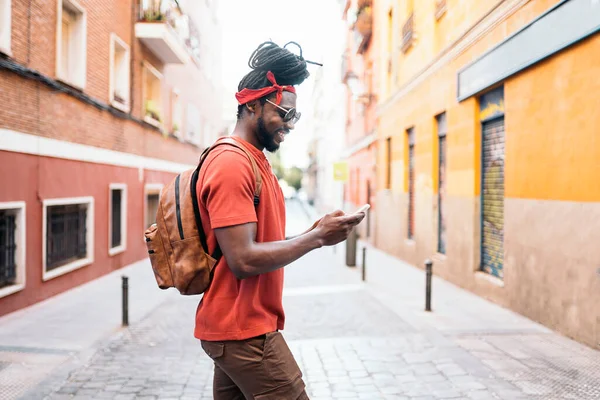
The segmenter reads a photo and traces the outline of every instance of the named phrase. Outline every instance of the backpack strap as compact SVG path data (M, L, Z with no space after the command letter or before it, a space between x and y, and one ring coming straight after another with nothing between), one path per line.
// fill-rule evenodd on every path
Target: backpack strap
M239 149L244 152L250 161L253 172L256 180L255 184L254 203L255 207L259 206L260 199L260 195L262 188L262 176L259 170L254 157L245 147L234 139L226 137L219 140L214 144L208 150L205 150L201 156L201 164L203 160L202 157L206 157L209 151L220 145L225 144L233 146Z
M255 160L251 153L246 150L243 145L231 138L226 137L218 140L211 146L205 149L201 154L199 163L192 175L192 179L191 183L193 190L191 190L195 218L202 246L205 252L208 253L208 246L206 236L201 222L199 206L196 190L195 190L199 177L199 173L202 165L210 152L215 148L221 145L231 145L243 151L251 162L252 169L254 173L256 182L255 181L254 204L255 208L258 207L260 200L260 195L262 188L262 177ZM217 261L221 258L222 252L218 243L212 257Z

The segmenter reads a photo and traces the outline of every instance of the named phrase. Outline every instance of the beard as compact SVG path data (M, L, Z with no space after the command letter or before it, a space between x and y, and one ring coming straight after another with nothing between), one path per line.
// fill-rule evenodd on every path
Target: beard
M278 150L280 146L279 144L275 142L275 137L276 133L269 133L267 130L261 115L258 119L257 124L258 131L257 134L260 144L264 146L266 150L272 153Z

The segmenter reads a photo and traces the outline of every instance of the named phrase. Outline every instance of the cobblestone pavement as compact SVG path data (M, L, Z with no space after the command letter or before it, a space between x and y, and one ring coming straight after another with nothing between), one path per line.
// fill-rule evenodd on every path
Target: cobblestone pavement
M381 301L369 286L361 283L358 272L343 266L330 249L320 249L287 268L284 301L287 319L284 334L303 371L311 399L506 399L600 399L600 353L546 331L534 329L484 332L463 327L460 331L441 332L418 325ZM24 399L212 399L212 364L192 335L194 312L199 299L173 295L142 320L100 342L92 356L65 363L41 384L26 394ZM297 233L307 224L297 203L290 206L290 227Z

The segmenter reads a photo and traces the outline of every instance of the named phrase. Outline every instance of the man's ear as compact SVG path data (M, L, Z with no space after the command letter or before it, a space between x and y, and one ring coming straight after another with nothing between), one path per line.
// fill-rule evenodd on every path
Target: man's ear
M257 101L255 100L247 103L246 104L246 108L252 113L256 113Z

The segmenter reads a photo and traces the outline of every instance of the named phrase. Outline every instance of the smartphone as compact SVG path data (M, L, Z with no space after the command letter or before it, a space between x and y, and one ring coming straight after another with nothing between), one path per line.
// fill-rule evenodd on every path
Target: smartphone
M358 213L362 213L360 212L366 213L366 211L370 208L370 204L365 204L356 211L355 210L355 214Z

